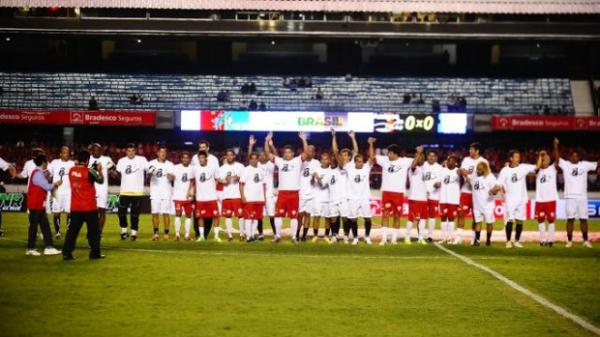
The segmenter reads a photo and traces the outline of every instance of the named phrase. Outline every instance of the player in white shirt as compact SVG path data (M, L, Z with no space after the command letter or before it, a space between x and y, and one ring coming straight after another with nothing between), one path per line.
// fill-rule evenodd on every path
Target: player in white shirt
M347 172L348 180L349 214L344 224L349 223L344 228L344 242L348 242L349 231L350 227L353 231L353 244L358 244L358 219L362 217L365 224L365 235L364 239L366 244L370 245L371 218L372 216L370 204L370 194L371 194L369 181L371 169L375 159L375 151L374 146L375 138L370 137L368 140L369 146L369 157L367 162L365 162L363 155L359 153L358 148L356 144L354 160L346 163L344 167Z
M506 237L506 248L516 247L521 248L520 239L523 228L523 223L526 219L526 206L528 199L526 180L527 175L535 172L537 168L536 165L521 163L521 159L520 152L516 150L511 150L509 154L509 163L500 172L498 178L498 182L502 185L504 193L504 206L506 223L505 227ZM513 224L515 222L515 242L511 241Z
M263 214L269 217L270 223L273 233L275 233L274 217L275 215L275 200L276 196L274 186L274 178L275 164L269 160L269 156L263 149L258 156L258 167L262 169L265 177L265 188L266 192L265 197L266 198L264 207ZM259 219L257 224L258 236L258 240L264 240L263 227L263 218ZM250 135L248 149L248 153L252 153L257 141L253 135ZM268 146L266 143L264 147Z
M424 166L423 146L419 146L416 150L415 158L409 170L408 175L410 186L408 193L409 213L406 225L405 236L404 240L405 244L411 244L411 233L414 221L416 220L418 225L418 244L426 244L424 238L425 226L425 222L428 217L427 202L427 186L424 177L425 173Z
M556 205L558 197L557 186L557 165L552 163L550 156L547 152L542 150L539 154L537 162L538 170L536 176L535 214L535 218L537 219L540 238L540 246L552 247L554 239L556 212ZM545 221L549 222L547 230Z
M388 229L391 221L392 228L391 243L396 244L400 229L400 218L402 214L408 172L415 159L407 157L400 157L400 149L398 145L394 144L387 147L387 156L379 155L375 156L375 163L382 167L382 184L381 182L383 212L382 223L382 239L379 245L384 245L387 243Z
M150 177L150 196L153 231L152 241L159 241L159 232L160 216L162 215L164 230L163 240L169 240L170 218L173 208L172 199L173 189L172 182L174 179L173 172L174 166L172 162L167 159L168 151L166 147L161 145L158 149L156 159L152 160L148 163L148 174Z
M433 242L433 232L435 228L436 219L439 215L439 202L441 183L441 174L443 167L438 162L438 155L436 150L428 150L426 156L426 161L423 166L424 171L423 178L426 184L427 190L427 200L428 222L428 231L427 242Z
M26 161L24 164L22 171L16 175L17 178L24 179L28 179L28 183L29 183L29 179L34 169L38 168L37 167L34 162L34 158L38 156L40 154L44 154L45 156L45 152L43 149L39 148L35 148L33 149L32 150L32 159Z
M473 208L472 187L470 183L465 180L461 188L460 203L458 211L457 224L456 239L458 242L462 242L462 233L464 226L466 216ZM469 156L463 159L459 171L461 176L465 177L468 175L477 175L476 166L481 162L485 162L489 164L487 160L479 154L483 151L480 143L471 143L469 147Z
M577 218L579 219L583 240L584 247L591 248L592 246L588 239L588 200L587 196L588 172L595 171L600 175L599 165L595 162L580 160L580 155L578 151L572 151L569 156L569 160L563 160L560 156L559 146L560 142L556 137L554 140L554 159L563 173L564 183L564 194L567 222L567 239L566 248L572 247L572 239L574 223Z
M236 161L236 155L233 149L227 149L226 154L225 161L218 171L217 181L223 185L221 214L225 219L227 234L230 241L233 239L233 227L232 218L237 216L239 225L240 240L244 240L245 236L242 199L241 198L239 184L240 179L244 166L240 163Z
M69 227L70 219L71 192L70 183L68 177L68 172L75 164L70 158L70 148L67 146L61 146L60 151L60 157L52 161L48 166L48 170L52 176L52 183L56 183L58 181L62 181L62 183L58 188L54 190L50 197L51 205L51 210L53 214L53 220L56 240L61 238L61 214L66 212L66 218L67 228Z
M348 189L349 187L347 164L353 164L353 156L359 154L358 145L354 131L349 131L348 135L352 143L353 149L344 148L339 151L336 135L336 131L332 127L331 131L332 135L332 150L334 155L332 159L332 167L337 173L340 178L335 181L339 184L329 191L333 198L330 198L329 217L331 232L332 242L337 242L340 228L343 220L345 225L344 228L350 228L352 220L348 221L348 217L350 214L349 204L350 198ZM344 240L348 243L348 233L345 233ZM370 226L370 221L368 225Z
M193 201L194 197L193 193L190 193L191 187L190 187L193 176L193 167L191 164L191 156L189 152L185 151L180 154L180 163L173 167L173 193L172 197L175 211L175 218L174 222L175 228L175 240L180 241L180 231L183 217L185 218L184 229L184 238L186 241L190 240L190 232L194 209Z
M208 238L213 222L215 225L214 240L220 243L218 222L219 218L219 209L217 203L217 177L219 173L219 168L209 164L208 160L209 156L207 152L202 151L197 154L197 165L193 166L192 173L191 190L190 194L195 194L195 213L194 217L199 219L202 231L195 241L200 242Z
M141 206L144 194L144 184L146 173L148 170L148 163L145 157L136 154L137 148L135 144L131 143L126 146L126 156L120 159L117 163L116 170L111 172L115 178L121 177L119 197L118 215L121 232L121 240L127 239L128 233L127 213L130 208L131 233L130 240L136 241L139 227L139 218Z
M270 160L274 161L278 169L278 178L279 184L276 207L274 242L279 242L281 238L281 231L284 217L289 217L292 237L292 242L297 244L299 201L299 195L302 164L308 151L308 144L305 132L300 132L298 137L302 140L303 148L303 153L299 156L295 156L293 147L288 145L284 147L283 157L276 156L278 152L273 142L273 134L269 133L265 140L266 144L265 149L267 152Z
M210 154L210 146L209 142L205 140L201 140L198 144L198 153L192 157L191 165L195 166L199 164L198 154L201 152L205 152L207 155L207 161L208 165L217 170L218 170L221 164L220 163L219 158L212 154ZM203 234L199 225L200 218L194 216L194 226L195 236L196 240L203 238ZM217 186L217 205L220 214L221 208L221 203L222 185L218 183ZM218 230L218 223L215 223L215 230Z
M115 170L115 165L111 158L108 156L103 155L103 149L101 145L97 143L93 143L90 147L90 152L91 154L89 162L89 168L94 168L99 165L102 169L102 174L105 178L102 183L95 183L96 197L96 202L98 209L99 227L100 233L102 233L106 220L106 210L108 207L108 182L109 172Z
M0 170L4 171L8 171L10 177L13 178L15 177L16 173L15 167L4 160L5 159L0 158ZM0 237L4 235L4 231L2 228L2 211L0 207Z
M495 220L494 214L495 202L495 195L503 188L490 171L488 163L483 161L478 163L474 172L466 176L466 180L472 185L473 209L473 217L475 236L473 242L473 246L480 246L480 237L482 222L486 222L486 246L490 246L493 227Z
M257 228L259 219L262 219L266 196L266 176L265 172L258 164L258 160L259 154L251 152L248 158L249 165L244 168L241 174L239 187L241 198L243 205L243 217L245 221L244 227L246 232L245 234L247 243L255 240L254 235Z
M320 166L315 169L312 173L312 177L311 182L313 191L312 192L311 207L308 212L308 213L312 215L312 221L313 235L312 242L316 242L319 238L318 233L321 221L326 219L329 213L329 193L330 183L335 177L330 167L331 163L330 154L325 152L320 155ZM326 221L326 232L324 237L327 242L331 242L329 238L328 233L330 226L329 221ZM304 227L303 240L305 240L307 229Z
M299 213L298 218L299 222L299 226L297 230L296 236L299 236L300 230L303 229L305 234L311 225L311 215L310 211L313 205L313 192L312 181L314 172L319 166L319 161L314 158L315 154L315 148L313 145L309 145L305 154L305 158L302 162L301 172ZM302 234L302 241L306 240L306 236Z
M448 242L454 244L458 244L461 242L456 239L452 242L452 235L454 231L455 219L458 213L458 209L460 202L460 196L461 182L462 178L459 172L457 165L458 162L456 156L450 155L446 161L446 167L442 169L441 176L440 199L441 228L442 232L442 243Z

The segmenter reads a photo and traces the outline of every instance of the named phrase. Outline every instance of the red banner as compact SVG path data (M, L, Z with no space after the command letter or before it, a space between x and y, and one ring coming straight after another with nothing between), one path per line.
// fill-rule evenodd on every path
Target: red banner
M39 125L89 125L112 126L155 126L156 122L156 113L152 111L52 111L30 110L0 110L0 124L16 124Z
M492 129L495 130L522 130L561 131L576 130L581 131L585 130L592 131L600 131L600 117L590 116L493 116L491 121Z

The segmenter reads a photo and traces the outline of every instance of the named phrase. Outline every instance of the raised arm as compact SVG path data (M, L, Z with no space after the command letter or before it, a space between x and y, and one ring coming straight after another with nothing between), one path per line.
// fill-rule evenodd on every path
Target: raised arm
M257 141L254 135L250 135L249 138L248 146L247 151L247 157L249 160L250 156L250 155L253 151L255 145Z
M274 145L273 140L273 133L269 132L265 138L264 150L271 161L272 161L277 154L277 150Z
M338 165L342 166L342 159L341 154L338 147L336 136L336 132L334 128L331 128L332 140L332 150L337 162L338 162Z
M373 165L375 161L375 149L374 145L376 141L376 138L372 137L370 137L368 138L369 150L368 152L369 158L368 157L369 164Z
M359 147L356 138L355 132L351 130L351 131L348 132L348 136L349 136L352 142L352 146L353 146L352 150L353 152L353 156L359 153Z
M302 142L303 150L302 154L301 155L301 159L304 161L306 158L306 154L308 151L308 145L307 136L305 132L301 131L298 135Z
M418 146L416 149L415 155L413 160L411 164L411 169L414 170L418 165L420 159L423 154L423 146Z
M558 138L554 138L553 143L553 153L554 165L558 168L559 163L560 159L560 153L559 148L560 142Z
M536 170L539 170L541 168L544 156L546 155L546 151L542 150L541 150L538 155L538 157L536 163Z

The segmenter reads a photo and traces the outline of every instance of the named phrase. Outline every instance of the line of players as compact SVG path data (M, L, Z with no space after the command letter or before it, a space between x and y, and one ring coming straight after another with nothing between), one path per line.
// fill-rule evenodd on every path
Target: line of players
M332 130L332 148L315 159L315 146L308 144L305 133L299 133L303 149L299 156L291 145L284 145L281 158L270 133L266 136L262 153L253 152L257 141L252 135L249 139L247 165L237 162L234 150L227 150L222 166L214 155L209 154L209 143L200 141L198 155L183 152L177 165L167 161L167 147L159 147L156 159L148 162L145 157L136 155L137 147L133 144L128 145L125 156L115 165L109 157L103 155L101 144L91 144L90 167L100 164L104 176L110 175L121 180L118 213L122 239L136 240L138 234L140 206L144 195L144 179L150 176L150 197L154 240L159 240L159 223L162 216L165 239L169 239L170 217L175 210L175 239L179 241L182 222L184 226L184 239L189 241L193 222L196 241L206 240L214 226L214 240L220 241L218 220L223 217L228 240L233 240L233 218L238 218L240 240L263 240L263 214L270 218L274 242L281 241L283 218L290 218L291 239L295 243L307 240L308 231L312 228L314 241L321 239L334 243L343 227L344 242L358 244L358 219L363 218L365 228L364 241L370 245L371 217L369 175L374 164L382 167L382 201L383 213L380 245L396 244L400 235L400 220L405 194L409 201L409 213L404 234L404 243L411 244L412 225L417 224L419 244L431 243L437 216L441 218L442 243L461 244L466 213L473 212L473 245L479 245L482 225L486 225L486 245L490 244L494 220L495 197L501 191L504 195L506 247L522 247L520 241L528 198L525 179L528 174L536 173L536 217L539 222L540 245L552 247L554 239L557 194L556 182L559 168L564 174L567 221L567 247L571 247L574 221L579 218L585 247L589 247L587 221L587 172L599 169L597 163L581 160L574 150L566 161L559 156L559 141L555 138L552 154L541 150L536 165L521 163L519 151L511 151L506 165L496 179L492 173L478 143L471 144L468 155L458 167L458 158L451 155L440 166L436 151L417 147L414 157L401 157L398 145L388 146L386 155L375 155L375 138L368 138L368 157L362 155L353 132L348 133L353 145L352 149L338 149L336 134ZM69 159L70 149L63 145L59 158L50 163L48 170L53 182L62 181L49 198L50 211L54 213L55 234L60 237L60 213L69 213L70 195L68 179L63 181L64 174L75 164ZM101 230L104 226L108 197L108 183L106 178L96 189ZM19 176L25 179L36 166L28 161ZM280 186L276 194L273 181L276 166ZM325 228L324 236L318 236L321 225ZM2 161L0 169L7 169L9 165ZM132 230L128 231L127 211Z

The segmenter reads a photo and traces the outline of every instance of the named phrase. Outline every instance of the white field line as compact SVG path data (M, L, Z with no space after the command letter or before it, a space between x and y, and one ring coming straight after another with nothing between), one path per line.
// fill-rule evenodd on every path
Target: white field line
M489 274L516 290L527 296L545 307L550 309L559 314L559 315L572 321L583 328L600 336L600 328L597 327L584 319L553 303L541 296L536 294L512 280L508 278L496 271L488 267L478 263L467 257L457 253L437 243L436 242L436 247L469 265L481 270Z

